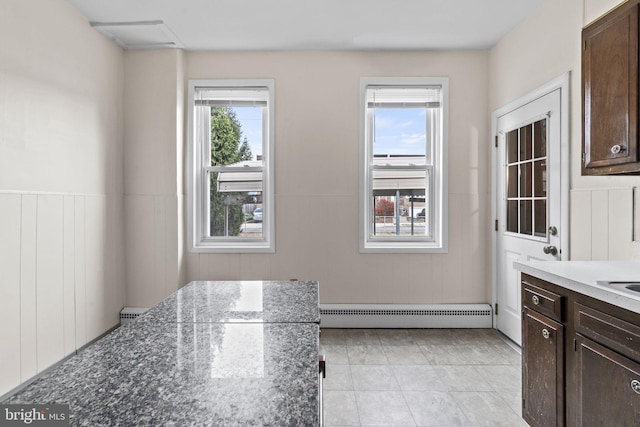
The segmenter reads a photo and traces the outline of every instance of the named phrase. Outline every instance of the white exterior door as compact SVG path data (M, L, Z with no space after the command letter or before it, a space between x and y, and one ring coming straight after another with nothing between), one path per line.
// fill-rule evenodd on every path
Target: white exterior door
M521 306L520 273L513 268L513 261L542 260L559 260L561 255L561 187L560 183L561 135L561 91L559 88L497 117L496 128L497 145L495 162L496 168L496 178L495 182L497 230L496 243L496 327L516 343L521 344Z

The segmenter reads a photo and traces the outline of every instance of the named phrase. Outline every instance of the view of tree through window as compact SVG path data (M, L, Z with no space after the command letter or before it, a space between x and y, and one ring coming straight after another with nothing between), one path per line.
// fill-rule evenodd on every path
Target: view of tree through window
M272 109L273 99L272 94L273 82L269 80L209 80L205 81L190 81L190 105L189 116L191 121L189 154L193 162L192 166L193 178L188 182L189 202L195 214L189 218L189 242L196 251L210 252L269 252L273 251L273 184L270 171L273 166L272 146L273 118Z
M225 166L245 161L252 160L253 156L247 138L243 136L241 124L234 109L230 107L211 107L211 166ZM233 203L242 199L242 192L231 192L223 193L219 192L217 184L219 172L211 172L210 198L210 216L211 220L210 231L212 236L236 236L240 235L245 218L243 210L245 204Z

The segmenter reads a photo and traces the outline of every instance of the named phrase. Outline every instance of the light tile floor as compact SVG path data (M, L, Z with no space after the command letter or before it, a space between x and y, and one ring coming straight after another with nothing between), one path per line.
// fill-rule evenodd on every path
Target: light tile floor
M324 381L324 419L326 427L345 426L427 426L431 427L478 426L528 426L521 418L521 354L496 331L491 329L322 329L320 341L321 349L327 360L327 376Z

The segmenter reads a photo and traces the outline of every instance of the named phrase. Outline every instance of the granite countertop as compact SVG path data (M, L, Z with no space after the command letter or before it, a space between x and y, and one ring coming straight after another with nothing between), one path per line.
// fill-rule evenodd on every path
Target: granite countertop
M145 313L139 320L144 321L173 322L221 322L236 321L265 323L280 322L292 323L305 322L320 323L318 283L314 281L303 282L293 281L195 281L185 286Z
M237 322L215 312L216 282L194 282L167 299L176 303L161 303L144 316L112 332L48 372L3 402L11 404L70 404L71 425L86 426L202 426L315 426L319 424L319 382L318 378L319 324L312 321L285 321L286 317L266 316L283 322L260 322L257 315L239 316ZM270 296L262 301L277 301L278 289L282 290L283 305L287 300L287 291L295 282L249 284L248 289L256 291L261 287ZM220 282L220 302L225 308L234 307L240 312L260 312L250 303L247 311L225 299L232 288L243 289L241 282ZM305 288L309 296L307 304L317 307L317 282L297 282L297 291ZM308 318L295 311L296 306L304 313L313 313L314 309L301 303L287 308L296 319ZM212 303L199 305L204 295ZM300 300L300 294L293 292L295 300ZM205 310L188 311L202 306ZM249 300L236 297L235 302ZM178 312L186 315L174 317Z
M640 314L640 292L635 292L618 287L604 284L599 282L640 282L640 262L626 261L518 261L514 263L514 267L522 272L556 284L571 290L603 301L624 309Z

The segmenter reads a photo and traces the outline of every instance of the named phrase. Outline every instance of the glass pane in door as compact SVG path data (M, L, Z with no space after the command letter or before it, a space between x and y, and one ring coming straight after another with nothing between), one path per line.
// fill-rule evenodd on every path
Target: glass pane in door
M507 166L507 198L518 198L518 165Z
M520 161L530 160L532 157L533 140L532 129L532 125L528 125L520 128Z
M532 162L527 163L523 163L520 165L521 169L520 180L520 197L532 197Z
M520 200L520 228L519 230L520 234L532 235L532 200Z
M547 172L546 167L546 160L541 160L533 162L534 174L534 197L546 197L546 176Z
M518 220L519 222L518 213L518 200L508 200L507 203L507 219L506 221L507 225L506 230L509 232L518 233Z
M547 142L546 133L546 120L541 120L533 123L534 143L534 158L539 158L546 157L546 146Z
M505 161L506 227L507 232L516 233L529 237L546 238L547 228L547 135L547 126L545 118L510 131L506 133Z
M506 143L507 163L510 164L518 162L518 129L510 131L506 135Z
M534 200L534 211L535 237L546 237L547 227L547 217L546 200Z

